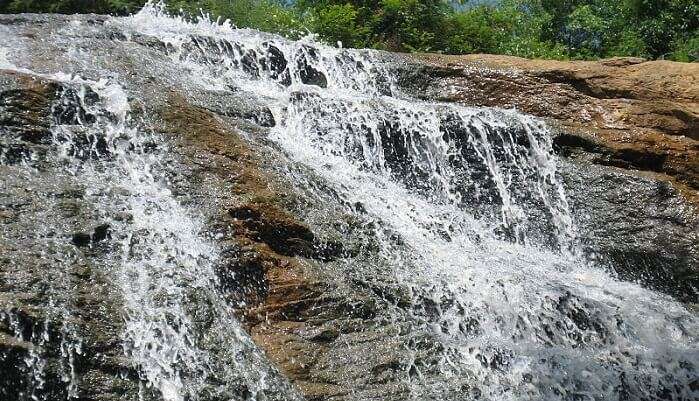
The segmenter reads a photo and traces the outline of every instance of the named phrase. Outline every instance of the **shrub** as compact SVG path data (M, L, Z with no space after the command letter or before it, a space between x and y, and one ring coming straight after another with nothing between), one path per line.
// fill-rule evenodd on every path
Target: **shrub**
M506 26L508 21L497 21L496 11L493 7L479 6L464 12L452 14L445 25L446 27L443 37L444 44L441 46L444 51L457 54L468 53L494 53L499 45L511 31L511 27Z
M281 34L292 37L297 37L306 32L301 21L297 16L293 9L285 7L278 2L271 0L195 0L172 0L167 3L169 8L174 11L182 10L191 15L197 15L203 11L210 14L214 18L219 17L230 20L236 27L245 28L252 28L268 32Z
M294 0L168 0L170 10L181 10L190 15L198 15L202 9L213 16L231 20L238 27L253 28L296 38L313 30L321 40L334 45L339 42L348 47L369 47L399 51L428 51L458 54L471 53L498 53L532 58L577 59L593 59L616 56L637 56L649 58L668 58L680 61L697 61L699 44L699 3L695 0ZM137 11L146 0L12 0L0 3L0 12L54 12L65 13L86 12L124 14Z
M355 6L351 4L345 4L343 5L333 5L315 10L310 17L309 25L312 31L320 36L332 44L341 42L343 46L350 47L366 47L368 36L371 33L369 28L358 23L358 12Z
M605 53L605 57L611 57L619 55L649 58L650 56L647 50L645 43L638 32L632 29L627 29L622 31L617 40Z
M677 40L673 43L672 48L673 49L670 55L671 60L685 62L695 62L699 61L699 31L697 31L690 38Z

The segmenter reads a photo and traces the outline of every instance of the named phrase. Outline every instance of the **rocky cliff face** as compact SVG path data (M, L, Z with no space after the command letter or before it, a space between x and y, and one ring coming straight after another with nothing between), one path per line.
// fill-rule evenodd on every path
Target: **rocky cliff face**
M450 57L338 52L310 43L290 43L269 35L220 31L204 24L196 27L159 15L128 19L21 15L0 18L0 398L11 400L231 400L455 400L503 397L573 400L587 393L594 399L691 399L697 392L696 315L685 308L697 301L699 210L697 206L697 66L686 64L613 60L596 63L558 63L489 56ZM497 213L507 194L528 215L503 223ZM526 116L489 109L461 109L453 104L513 108L546 119L553 132ZM442 136L460 147L444 165L438 162ZM574 235L554 228L567 224L563 206L570 210L578 228ZM581 256L554 241L560 237L580 244ZM609 277L609 272L660 290L656 292ZM349 97L370 80L376 92ZM442 169L463 164L445 185ZM372 164L377 153L390 168L382 170ZM558 188L565 188L567 204L559 205ZM451 198L434 189L452 184ZM557 157L544 148L550 138Z

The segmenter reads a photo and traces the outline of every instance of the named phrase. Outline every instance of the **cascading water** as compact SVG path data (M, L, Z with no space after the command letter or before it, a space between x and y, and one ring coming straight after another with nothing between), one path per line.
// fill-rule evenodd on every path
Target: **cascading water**
M376 222L382 255L397 270L396 276L413 289L413 320L442 339L444 351L437 363L443 376L466 375L473 378L473 386L483 399L655 399L691 399L694 394L697 320L676 303L632 284L614 281L604 272L577 257L575 229L557 172L548 131L543 123L515 112L419 102L400 95L368 53L331 49L307 41L291 42L204 21L195 24L167 16L156 8L148 8L132 18L113 22L130 32L152 36L167 44L171 58L199 80L215 88L236 88L266 95L278 123L270 135L294 159L311 167L350 204L360 204L366 213L363 218ZM416 385L414 395L418 399L432 398L431 387Z
M278 141L298 142L300 133L325 153L340 154L359 163L363 170L369 169L397 180L434 202L476 208L475 214L496 215L502 224L496 224L498 230L509 231L516 241L527 242L529 237L554 236L549 242L565 247L573 246L575 235L562 187L557 181L555 159L550 156L551 142L545 127L541 122L513 112L482 109L470 109L421 102L390 95L397 92L390 77L366 54L321 47L311 41L288 42L252 31L232 29L227 22L220 26L203 19L199 24L191 24L180 18L171 18L162 12L162 6L149 6L129 20L114 21L115 25L126 28L125 35L143 34L155 36L167 47L172 57L202 85L222 90L233 87L267 96L278 120L283 122L273 134ZM539 222L526 216L540 211L544 214ZM547 225L535 234L533 225Z
M106 80L94 81L62 74L46 75L15 67L6 61L1 67L60 83L62 89L52 108L51 147L64 173L83 184L87 197L98 206L102 219L109 221L87 236L73 236L73 243L85 242L91 248L109 235L116 243L116 260L104 261L106 272L123 298L125 325L122 337L125 354L137 370L142 382L138 399L158 398L168 401L207 399L275 399L266 392L285 394L283 399L295 399L294 393L270 378L251 342L234 317L233 311L216 290L220 287L213 266L217 258L217 251L203 236L204 229L199 221L178 203L169 189L161 163L164 147L161 139L131 118L131 108L127 94L119 84ZM25 359L28 389L20 394L21 399L48 400L52 397L78 398L75 355L81 353L79 334L70 329L70 305L62 299L58 305L51 304L42 329L23 327L11 313L3 317L18 339L37 345ZM50 339L48 325L61 324L60 360L66 386L61 395L44 393L44 347L48 348ZM65 270L70 258L52 265L60 279L50 287L57 293L70 293ZM37 172L33 162L37 155L31 155L22 161L24 173L31 179ZM56 222L49 227L53 230L67 229ZM32 333L30 338L23 338L26 330ZM56 241L39 236L40 240Z
M295 161L310 168L344 203L352 206L378 246L377 253L343 261L349 275L362 273L361 262L389 268L399 284L409 289L409 306L387 310L395 323L410 327L409 353L416 353L432 338L430 359L413 360L402 367L410 399L563 400L652 399L687 400L698 398L697 374L699 319L670 298L630 283L615 281L602 269L582 259L577 250L577 234L552 151L550 135L544 123L511 110L469 108L414 100L400 93L372 53L324 47L309 39L294 42L201 19L196 23L167 15L161 6L148 5L138 14L105 22L121 41L156 40L188 83L218 92L247 92L258 96L271 109L275 123L268 136ZM120 258L108 266L123 299L127 317L123 336L126 354L137 369L146 387L165 400L228 399L263 399L270 387L261 358L232 316L231 308L216 294L216 247L202 236L203 225L171 195L160 162L166 150L159 139L131 118L127 94L115 81L52 76L66 87L56 107L52 145L59 151L70 175L85 181L91 197L100 201L104 216L122 216L109 222L109 231L119 245ZM30 360L35 387L41 387L41 357ZM201 323L194 305L208 305L209 323ZM80 340L70 340L65 355L80 354ZM231 383L245 383L249 394L227 390ZM450 381L468 382L467 388L449 392ZM211 343L227 353L214 356ZM284 400L295 396L287 389Z

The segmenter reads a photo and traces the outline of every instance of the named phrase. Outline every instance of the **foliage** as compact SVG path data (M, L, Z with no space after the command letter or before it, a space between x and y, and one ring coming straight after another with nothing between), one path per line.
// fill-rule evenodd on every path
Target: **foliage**
M697 61L699 54L699 2L695 0L489 0L295 0L171 0L167 3L172 10L182 9L186 14L197 15L202 9L212 15L230 19L236 26L253 28L295 37L314 31L322 40L334 45L340 43L347 47L363 47L403 51L428 51L458 54L482 52L513 55L532 58L593 59L616 56L633 56L671 59L681 61ZM0 12L87 12L125 14L138 10L145 0L8 0L0 3Z
M456 23L447 36L448 52L457 53L469 53L474 52L504 54L533 58L565 58L564 48L559 44L546 40L543 30L550 21L550 16L544 12L533 13L525 7L524 3L517 1L501 2L500 7L480 6L472 8L466 12L456 13L452 18ZM458 47L455 43L464 43ZM469 44L473 49L467 48Z
M679 39L674 42L672 48L673 50L670 58L677 61L688 62L695 62L699 61L699 30L694 32L693 36L687 39Z
M506 40L506 33L512 30L509 19L505 17L498 10L485 7L477 7L468 12L456 13L452 15L446 21L443 47L446 52L459 54L464 53L495 53L500 43Z
M284 7L278 2L271 0L171 0L167 2L169 9L175 12L182 11L190 15L198 15L202 12L209 13L213 18L220 17L228 19L236 26L242 28L254 28L260 30L292 36L298 36L302 28L302 24L295 14L294 10Z
M12 0L4 2L0 2L0 12L5 13L40 12L63 13L104 13L123 14L138 9L143 5L144 1L138 0Z
M575 51L584 58L590 58L602 52L605 41L605 35L607 31L606 21L599 16L591 6L586 4L575 8L568 16L564 29L566 42L571 50Z
M359 23L359 13L357 9L354 5L348 3L343 5L333 4L326 7L315 10L309 15L309 25L313 26L313 31L322 37L327 39L331 39L338 43L348 47L363 47L367 42L367 38L370 33L369 29Z
M545 30L545 36L551 40L564 45L570 58L595 58L617 56L640 56L652 58L660 58L671 56L674 52L673 47L681 44L692 45L690 39L699 26L699 3L695 0L526 0L532 7L550 14L551 20Z
M414 51L443 50L437 46L443 23L451 10L443 0L299 0L294 4L300 15L304 16L310 30L319 34L331 44L338 41L358 47L369 47L403 51ZM331 26L333 20L349 26Z

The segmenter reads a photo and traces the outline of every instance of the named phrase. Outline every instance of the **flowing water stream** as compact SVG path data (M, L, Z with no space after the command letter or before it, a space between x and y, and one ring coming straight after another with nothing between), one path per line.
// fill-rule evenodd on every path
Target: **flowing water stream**
M217 291L220 286L213 267L218 256L216 250L206 238L200 221L178 203L168 187L163 166L163 153L168 152L163 140L132 118L128 96L120 85L107 79L95 81L61 73L47 75L16 67L5 59L0 67L59 83L61 87L51 111L52 116L49 160L60 165L68 181L79 181L89 199L103 218L118 216L83 236L71 234L68 227L45 216L31 216L37 220L25 223L32 226L46 225L53 235L38 235L36 246L55 246L63 237L73 235L73 244L94 247L109 236L117 244L112 253L114 260L103 260L105 272L123 301L124 326L122 335L123 351L137 370L143 384L137 399L151 399L154 390L157 398L169 401L204 399L267 399L264 393L276 383L267 383L267 371L252 343L233 316L234 312ZM44 393L45 354L50 338L49 324L61 323L60 358L66 391L59 396L69 399L78 398L75 355L81 353L79 334L70 330L70 300L51 298L44 328L38 330L19 323L12 313L4 317L17 339L37 345L24 360L26 373L29 377L27 390L20 393L21 399L50 400L57 395ZM59 251L50 271L57 276L48 281L50 293L69 294L67 265L74 262L74 252ZM40 174L40 167L35 165L37 155L31 155L20 162L20 170L30 181ZM285 399L295 399L293 391L283 390ZM47 213L55 209L48 198ZM22 238L2 238L8 242ZM58 236L53 230L64 231Z
M440 344L432 364L416 362L404 367L411 399L560 400L689 400L698 399L699 319L669 297L611 277L603 268L582 258L578 249L578 234L559 174L549 131L543 122L512 110L473 108L414 100L402 94L373 52L343 50L319 45L311 39L293 41L209 21L191 22L167 15L160 6L149 5L133 17L108 19L106 25L120 33L123 42L145 37L159 42L186 82L215 91L240 91L255 94L271 109L275 122L268 135L293 161L309 168L348 204L356 205L357 215L371 230L378 249L375 261L391 269L397 283L410 289L410 308L392 311L396 321L409 322L415 333L427 333ZM106 215L122 214L122 219L108 223L119 249L107 268L123 300L126 318L123 335L124 353L139 371L146 399L151 390L167 401L210 399L264 399L270 388L282 388L282 399L294 399L294 392L267 380L268 368L217 291L216 272L217 247L201 233L205 230L195 213L178 203L163 177L164 140L149 132L132 114L127 94L114 77L96 80L57 74L46 77L61 82L64 89L53 111L52 144L68 175L79 178ZM68 333L65 352L67 386L76 380L70 356L81 352L80 339ZM26 362L40 387L41 356L32 354ZM447 382L457 379L471 383L466 390L446 395ZM70 314L70 302L57 300L59 313ZM232 383L245 383L246 392L228 390ZM4 68L22 69L9 65L13 49L6 51ZM23 169L31 176L30 162Z

